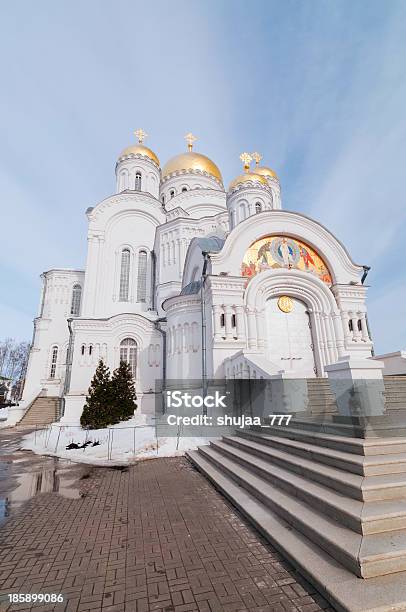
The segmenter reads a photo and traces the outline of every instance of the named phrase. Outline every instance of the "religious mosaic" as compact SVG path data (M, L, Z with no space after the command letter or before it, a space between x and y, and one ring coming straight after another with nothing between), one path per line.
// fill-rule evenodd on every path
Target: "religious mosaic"
M331 276L327 267L322 258L310 247L304 243L296 239L286 236L270 236L256 241L247 251L244 257L241 270L242 276L247 277L252 277L264 270L280 268L293 268L308 272L317 276L324 282L330 285L332 284Z

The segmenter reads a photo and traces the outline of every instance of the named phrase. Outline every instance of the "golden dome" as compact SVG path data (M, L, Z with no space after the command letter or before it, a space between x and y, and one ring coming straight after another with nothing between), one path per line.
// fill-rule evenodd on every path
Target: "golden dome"
M267 181L265 177L253 172L246 172L240 175L229 184L229 190L230 190L239 185L249 182L258 182L262 184L267 185Z
M256 167L255 168L255 173L263 176L278 179L277 175L271 168L263 166L263 167L258 166Z
M191 170L198 170L209 174L222 182L222 176L216 164L205 155L192 151L188 151L171 158L165 165L162 171L162 179L175 172Z
M149 158L153 161L159 166L160 164L159 160L155 153L150 149L142 144L136 144L130 146L123 150L119 156L119 159L128 156L132 154L135 155L140 155L145 156Z

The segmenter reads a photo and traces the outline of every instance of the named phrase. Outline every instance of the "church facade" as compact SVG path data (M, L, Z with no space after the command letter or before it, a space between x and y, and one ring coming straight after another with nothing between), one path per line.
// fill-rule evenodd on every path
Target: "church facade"
M325 368L346 356L358 359L371 358L372 347L367 318L365 279L368 267L354 263L345 247L331 232L316 221L300 213L282 210L281 186L276 172L261 163L260 154L241 154L245 170L225 189L220 170L213 161L193 149L194 136L187 134L188 150L172 158L162 168L156 154L143 143L145 132L137 130L138 143L123 150L116 164L116 193L86 211L89 224L87 260L85 270L53 269L43 274L39 314L36 319L23 399L28 404L39 392L64 399L64 420L79 419L91 379L100 358L113 370L123 359L130 363L136 383L138 403L145 413L152 409L156 380L219 378L264 378L286 374L299 377L325 377Z

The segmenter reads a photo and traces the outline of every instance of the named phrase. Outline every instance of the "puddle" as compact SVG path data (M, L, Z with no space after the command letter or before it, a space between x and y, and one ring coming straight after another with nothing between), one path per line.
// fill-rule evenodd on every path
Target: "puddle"
M70 499L77 499L81 496L80 489L80 480L88 476L91 468L55 458L43 457L36 456L27 451L14 451L13 456L9 455L2 460L0 455L0 524L18 508L24 503L36 496L45 493L54 493Z

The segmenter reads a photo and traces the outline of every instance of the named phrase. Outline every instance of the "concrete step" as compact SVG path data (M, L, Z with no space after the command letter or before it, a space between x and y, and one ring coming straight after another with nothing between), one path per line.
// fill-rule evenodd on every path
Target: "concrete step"
M327 517L268 481L255 475L251 470L247 470L237 462L230 459L211 447L200 447L199 451L205 459L210 461L227 475L293 527L302 533L311 541L333 557L348 569L360 577L366 578L389 573L406 570L406 530L363 536L344 526L333 519ZM389 556L387 550L391 551Z
M236 437L233 443L238 444L248 452L268 462L270 466L277 465L297 474L304 475L310 480L332 489L343 495L362 501L380 501L395 499L406 495L406 474L381 475L365 477L357 474L346 472L340 469L319 463L313 460L293 455L289 452L284 451L251 441Z
M384 501L376 501L365 504L361 501L355 500L322 485L316 482L311 481L303 474L294 473L280 466L270 465L268 461L260 459L256 456L251 454L247 448L233 444L239 440L226 437L223 442L212 442L211 446L216 450L232 459L259 476L272 483L291 495L300 499L315 509L330 517L360 534L371 534L399 530L406 526L406 500Z
M340 469L364 476L399 473L406 473L406 452L393 454L389 455L363 456L354 453L318 446L308 442L292 440L286 438L264 434L260 435L253 431L247 430L237 430L237 435L245 439L276 448L280 450Z
M304 534L294 528L270 508L264 505L254 496L235 482L197 451L188 451L186 454L190 460L231 502L292 564L339 612L369 612L373 610L383 612L406 609L406 571L382 577L371 578L366 581L360 579L340 564L330 555L310 541Z
M398 453L406 452L406 440L397 438L389 439L391 438L379 439L381 438L360 439L310 431L305 431L291 427L283 427L275 426L273 427L259 427L251 428L250 431L254 432L258 435L271 435L301 441L308 442L315 445L367 456L372 455ZM248 430L241 430L242 432Z
M59 398L55 397L38 396L32 403L18 424L18 426L24 426L46 425L56 421L58 412Z
M379 432L379 437L389 437L389 438L406 436L406 421L404 426L393 423L383 424L379 425L379 429L369 425L364 426L360 425L334 422L328 414L322 423L306 418L296 418L290 422L293 428L313 431L348 437L361 438L377 437Z

